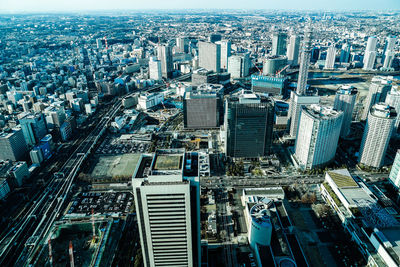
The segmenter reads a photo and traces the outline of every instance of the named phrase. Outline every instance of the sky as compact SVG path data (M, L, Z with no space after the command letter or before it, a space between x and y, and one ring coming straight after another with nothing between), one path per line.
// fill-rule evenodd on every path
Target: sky
M224 9L228 8L233 9L271 9L294 10L382 10L386 11L391 10L400 10L400 0L0 0L0 12L36 12L59 11L85 11L108 10L125 10L148 9Z

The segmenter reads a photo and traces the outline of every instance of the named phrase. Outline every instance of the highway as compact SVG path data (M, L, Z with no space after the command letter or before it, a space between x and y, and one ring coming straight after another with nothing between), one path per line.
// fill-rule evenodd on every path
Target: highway
M115 116L122 106L122 97L120 97L90 133L80 144L72 154L61 169L53 175L42 194L38 194L37 198L25 214L19 219L14 227L7 233L3 237L0 241L0 266L25 266L34 265L37 261L41 251L46 248L47 241L49 232L54 222L61 217L67 204L68 196L74 183L75 178L79 172L82 164L95 147L107 128L107 126ZM141 90L141 92L151 92L159 90L165 87L165 83ZM180 81L188 79L191 73L179 77L174 81ZM124 97L135 94L133 93Z

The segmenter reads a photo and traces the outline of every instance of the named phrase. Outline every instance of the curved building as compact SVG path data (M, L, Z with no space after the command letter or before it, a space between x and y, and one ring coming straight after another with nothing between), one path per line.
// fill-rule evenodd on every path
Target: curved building
M318 105L310 105L312 106L302 108L299 124L298 132L295 145L295 156L298 166L302 169L310 169L322 167L328 164L334 159L336 151L343 119L343 112L335 110Z
M392 87L391 91L387 94L385 101L386 104L390 106L395 108L397 115L396 121L395 124L395 130L396 132L398 128L400 123L400 87L396 85L397 86L392 86Z
M263 65L263 74L266 75L275 75L278 71L282 69L287 65L288 61L286 56L269 56L265 58Z
M271 241L272 228L272 224L271 219L269 208L273 201L270 201L266 203L260 203L256 204L251 208L250 213L250 220L249 234L248 232L250 246L254 249L258 243L258 245L269 246Z
M375 104L370 110L365 128L364 133L361 144L359 160L360 164L372 167L379 168L383 166L386 152L388 146L395 122L397 114L394 108L382 102L381 103Z
M334 109L339 111L343 111L343 121L340 134L341 137L347 137L350 132L350 127L352 120L352 116L357 96L357 90L355 87L347 85L343 85L337 90L334 102Z

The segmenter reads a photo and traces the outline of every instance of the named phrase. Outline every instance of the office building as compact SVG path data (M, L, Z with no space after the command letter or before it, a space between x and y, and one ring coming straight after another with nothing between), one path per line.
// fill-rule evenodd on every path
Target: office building
M27 148L24 136L22 130L19 128L15 128L13 129L9 129L0 133L0 160L7 160L18 161L22 159L25 155L27 151Z
M397 150L396 156L392 166L391 171L389 175L389 180L398 190L400 187L400 150Z
M350 61L351 53L351 45L347 43L344 43L342 46L340 56L340 62L343 63L348 63Z
M279 33L274 33L272 37L272 56L281 56L286 55L286 44L287 34L282 32L277 32Z
M25 161L21 161L19 162L15 162L8 172L13 179L14 179L17 186L22 186L23 182L28 178L29 178L30 174L29 172L27 163Z
M161 65L162 77L167 78L172 78L173 70L173 62L172 47L168 45L159 45L157 49L157 53L158 59L159 60L161 61Z
M226 70L227 70L228 66L228 59L231 55L231 42L226 40L221 41L215 42L221 46L221 61L220 65L221 69Z
M400 123L400 87L396 85L397 86L392 86L391 90L390 91L387 95L385 101L386 104L390 106L395 108L397 115L395 125L395 130L396 132L399 127Z
M29 146L33 146L39 142L41 138L43 138L47 133L47 127L45 118L43 114L41 113L34 113L36 114L29 113L25 113L19 118L19 122L27 145Z
M376 186L371 188L359 179L354 179L347 169L327 171L325 175L325 180L320 187L321 195L326 202L338 216L344 228L349 234L366 261L368 266L384 266L393 267L400 266L400 224L398 220L395 216L398 215L392 203Z
M228 71L231 75L231 78L235 79L236 78L243 78L248 76L249 75L250 65L250 60L249 53L242 53L244 54L239 54L231 56L228 59Z
M299 120L301 109L301 107L306 106L308 106L314 104L319 104L319 100L320 100L319 96L315 95L300 95L296 92L295 91L291 91L290 99L289 114L289 122L288 120L290 136L292 138L296 138L297 134Z
M335 110L318 105L312 105L308 107L302 107L295 145L295 157L298 167L303 170L308 169L321 168L333 161L335 156L343 120L343 112Z
M335 65L336 53L336 49L334 45L333 45L329 47L327 51L327 55L325 63L324 69L334 69Z
M142 110L146 110L158 105L159 104L160 104L164 101L164 97L163 94L159 93L144 93L140 95L138 99L138 103L137 107Z
M352 120L353 112L357 96L358 91L355 87L348 85L344 85L339 88L336 93L333 108L338 111L343 111L343 121L340 133L340 137L344 137L348 136L350 132L350 128Z
M176 52L181 53L188 53L189 51L189 39L186 37L180 37L176 38Z
M310 29L306 29L304 38L303 42L302 51L300 59L299 75L298 76L297 90L296 91L298 95L304 95L306 91L307 86L308 74L308 70L310 62L311 56L311 39L312 37Z
M200 190L198 172L199 157L197 152L186 152L182 149L172 149L170 150L158 150L153 154L145 154L141 155L132 179L132 183L134 194L144 266L148 267L163 266L200 266Z
M65 110L64 107L60 106L61 107L51 106L50 106L46 108L45 109L43 113L44 113L48 129L52 129L61 127L61 126L64 122L66 118Z
M287 48L287 54L288 64L290 64L293 66L294 66L298 65L298 61L300 48L300 37L297 35L291 35L289 39L288 45Z
M254 92L242 90L242 91L232 96L226 100L225 107L225 119L224 123L225 143L225 154L230 157L249 158L256 158L266 156L270 151L272 141L272 137L274 117L274 107L272 102L266 97L252 93Z
M274 76L288 64L287 57L285 56L267 56L264 61L263 64L263 74L266 75Z
M151 57L149 63L149 78L151 79L158 80L162 80L162 74L161 61L156 59L157 58Z
M192 76L192 85L194 86L198 86L202 84L208 84L206 83L214 84L218 84L219 82L218 74L213 72L213 71L202 68L193 71Z
M275 77L269 76L255 75L251 75L251 83L253 92L266 93L270 95L275 95L286 96L287 92L288 78L284 77Z
M377 168L383 167L387 148L392 134L395 121L397 115L395 109L382 102L381 103L375 104L370 110L367 120L360 148L359 163L366 166Z
M384 102L389 91L390 91L393 77L387 76L376 76L372 78L367 97L366 98L364 105L364 109L361 118L361 120L366 120L369 113L370 108L375 104L379 102Z
M219 127L222 122L223 114L223 85L203 84L196 89L190 92L186 92L184 96L183 106L184 120L184 127L187 128L194 129L215 128Z
M199 67L214 71L214 72L219 73L221 68L221 45L219 44L208 42L200 42L198 43L199 53Z
M4 199L8 194L9 192L10 194L10 188L6 178L0 178L0 200Z
M103 47L102 43L102 39L101 38L97 38L99 39L96 39L96 45L98 49L102 49Z
M213 33L209 35L208 41L214 43L219 42L217 41L221 41L222 37L222 35L218 33Z
M32 149L29 154L30 154L30 158L32 162L32 164L36 164L39 165L44 161L43 154L40 148L38 147L36 147Z

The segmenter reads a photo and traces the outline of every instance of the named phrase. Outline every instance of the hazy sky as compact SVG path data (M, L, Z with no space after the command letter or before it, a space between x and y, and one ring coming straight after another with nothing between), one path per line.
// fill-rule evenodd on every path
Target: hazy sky
M33 12L48 11L69 11L92 10L108 10L112 9L117 10L146 9L186 9L211 8L256 9L285 9L290 10L294 9L309 10L321 9L330 10L400 10L400 0L0 0L0 11L29 11Z

